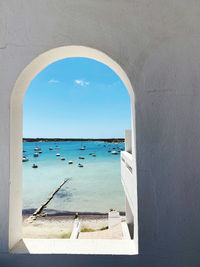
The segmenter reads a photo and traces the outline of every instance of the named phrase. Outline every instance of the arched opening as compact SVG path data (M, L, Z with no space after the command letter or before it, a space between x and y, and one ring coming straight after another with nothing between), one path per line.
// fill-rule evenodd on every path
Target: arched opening
M67 47L62 47L51 50L39 56L30 63L23 71L18 78L15 85L11 98L11 124L10 145L11 143L10 152L11 157L10 160L10 197L9 220L9 248L11 249L22 237L22 216L21 212L22 208L22 165L21 161L22 147L22 131L23 109L23 101L25 93L30 83L37 74L51 63L65 58L74 57L91 58L106 65L116 73L124 84L128 91L131 99L132 123L132 131L126 133L126 151L130 155L127 157L125 153L122 158L122 168L126 167L125 172L123 170L122 173L125 187L131 185L131 191L127 190L127 208L133 215L133 219L130 223L134 225L134 250L137 254L138 247L137 206L137 186L136 175L135 152L135 123L134 100L134 95L132 86L126 74L117 63L105 54L101 52L91 48L79 46L71 46ZM129 183L127 179L131 179L130 174L126 175L127 169L131 170L131 174L135 177L135 181Z

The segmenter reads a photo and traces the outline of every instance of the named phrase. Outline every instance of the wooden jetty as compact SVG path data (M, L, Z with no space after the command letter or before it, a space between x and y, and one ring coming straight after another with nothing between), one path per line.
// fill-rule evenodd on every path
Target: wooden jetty
M46 206L53 198L57 192L61 189L64 184L70 180L70 178L66 179L53 191L53 192L45 202L41 204L41 206L27 219L29 223L30 222L31 222L36 219L38 215L39 215Z

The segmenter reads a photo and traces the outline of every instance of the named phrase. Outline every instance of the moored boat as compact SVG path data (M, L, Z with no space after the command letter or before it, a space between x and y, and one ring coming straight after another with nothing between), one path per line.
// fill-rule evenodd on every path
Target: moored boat
M33 163L32 168L38 168L38 165L34 164Z
M78 166L79 167L85 167L83 165L79 163Z
M42 148L39 147L36 147L35 146L34 151L38 151Z
M28 157L24 156L23 155L22 162L27 162L29 160Z

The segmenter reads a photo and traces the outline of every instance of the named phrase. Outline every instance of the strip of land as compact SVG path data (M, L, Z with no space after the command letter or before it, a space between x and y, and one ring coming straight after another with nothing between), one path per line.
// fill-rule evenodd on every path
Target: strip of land
M23 138L23 142L54 142L71 141L83 141L81 142L88 141L93 141L109 143L120 143L124 142L125 139L123 138L96 138L98 139L90 138Z
M98 216L107 216L108 213L106 212L90 212L72 211L63 211L51 209L45 208L45 213L49 216L47 217L52 217L57 216L55 217L64 216L69 216L67 217L73 216L77 213L81 216ZM32 215L35 211L37 209L23 209L22 212L23 216L25 216ZM120 216L125 216L125 212L124 211L120 211Z

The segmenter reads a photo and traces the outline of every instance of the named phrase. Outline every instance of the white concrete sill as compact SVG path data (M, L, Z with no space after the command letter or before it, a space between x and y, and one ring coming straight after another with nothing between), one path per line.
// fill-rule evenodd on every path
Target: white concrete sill
M134 240L120 240L86 239L79 239L75 240L65 239L21 239L10 252L16 254L77 254L110 255L136 255L138 254L135 248Z

